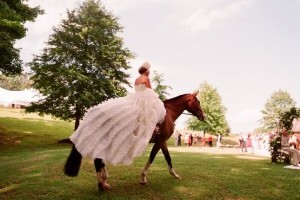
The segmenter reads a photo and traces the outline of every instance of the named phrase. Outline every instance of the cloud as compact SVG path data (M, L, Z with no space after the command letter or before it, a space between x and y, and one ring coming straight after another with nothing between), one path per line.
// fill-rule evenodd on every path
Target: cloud
M189 28L192 32L196 33L198 32L215 26L224 24L227 21L233 18L241 13L241 12L252 4L252 0L238 0L231 3L229 3L231 4L220 7L220 4L216 5L207 5L207 7L204 7L198 8L191 13L181 24Z

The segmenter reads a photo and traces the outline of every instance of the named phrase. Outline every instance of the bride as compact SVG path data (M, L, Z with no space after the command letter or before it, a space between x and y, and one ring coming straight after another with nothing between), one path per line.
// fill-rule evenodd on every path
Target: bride
M93 159L99 158L108 163L115 164L131 164L134 157L137 157L143 154L147 147L157 123L162 123L165 117L166 113L163 102L159 99L157 94L151 89L151 85L149 77L150 71L150 64L146 62L139 69L140 76L134 82L135 92L123 97L111 99L90 109L86 114L78 128L70 137L76 148L82 156L89 157Z

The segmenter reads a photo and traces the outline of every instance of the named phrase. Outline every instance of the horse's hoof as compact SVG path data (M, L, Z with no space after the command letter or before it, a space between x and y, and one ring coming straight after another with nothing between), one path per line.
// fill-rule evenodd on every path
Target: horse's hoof
M181 177L177 175L176 177L175 175L175 178L180 180L181 178Z
M177 179L181 179L180 176L175 173L171 171L170 174L171 175L175 178Z
M99 181L98 186L99 191L110 190L111 188L111 186L109 184L101 182L100 183Z
M147 183L147 181L140 181L141 186L142 185L146 185Z

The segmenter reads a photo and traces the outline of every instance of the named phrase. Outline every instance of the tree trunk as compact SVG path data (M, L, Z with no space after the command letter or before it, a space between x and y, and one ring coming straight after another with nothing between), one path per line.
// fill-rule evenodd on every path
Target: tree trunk
M80 109L76 108L75 117L75 126L74 131L76 131L79 126L81 117L81 113Z
M76 131L79 126L81 117L81 113L80 109L76 108L75 115L75 124L74 131ZM71 140L68 138L67 139L63 139L58 141L58 143L70 143L72 144Z

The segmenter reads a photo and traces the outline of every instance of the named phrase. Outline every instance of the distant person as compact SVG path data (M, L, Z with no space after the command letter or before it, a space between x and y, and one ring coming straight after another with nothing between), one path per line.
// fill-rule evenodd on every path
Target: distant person
M240 134L239 141L240 145L240 149L242 149L242 145L244 140L243 138L243 134L241 132Z
M188 133L186 133L184 139L185 146L189 146L189 137Z
M282 134L281 141L281 149L290 153L288 154L291 154L292 158L292 162L293 166L300 167L300 154L298 150L297 149L293 149L289 147L292 145L294 145L294 143L293 142L289 142L289 135L287 131L285 130L284 129Z
M254 153L253 148L252 140L250 132L247 137L246 146L246 147L251 149L251 153L253 154Z
M212 139L213 141L211 134L208 138L208 141L209 147L212 147Z
M197 136L198 140L198 146L201 146L202 141L202 137L199 135Z
M190 146L192 146L193 142L193 135L191 133L189 136L189 141L188 139L189 145Z
M218 134L217 138L217 142L216 146L219 148L222 146L221 141L222 140L221 137L222 139L221 134Z
M198 142L198 137L195 135L193 138L193 142L194 146L197 146Z
M241 149L242 153L243 151L247 152L247 148L246 141L247 143L247 138L246 134L242 134L241 137L242 144L241 145Z
M180 132L179 131L177 138L177 146L181 146L181 136L182 136Z
M206 137L204 135L201 139L201 146L204 147L206 146Z

